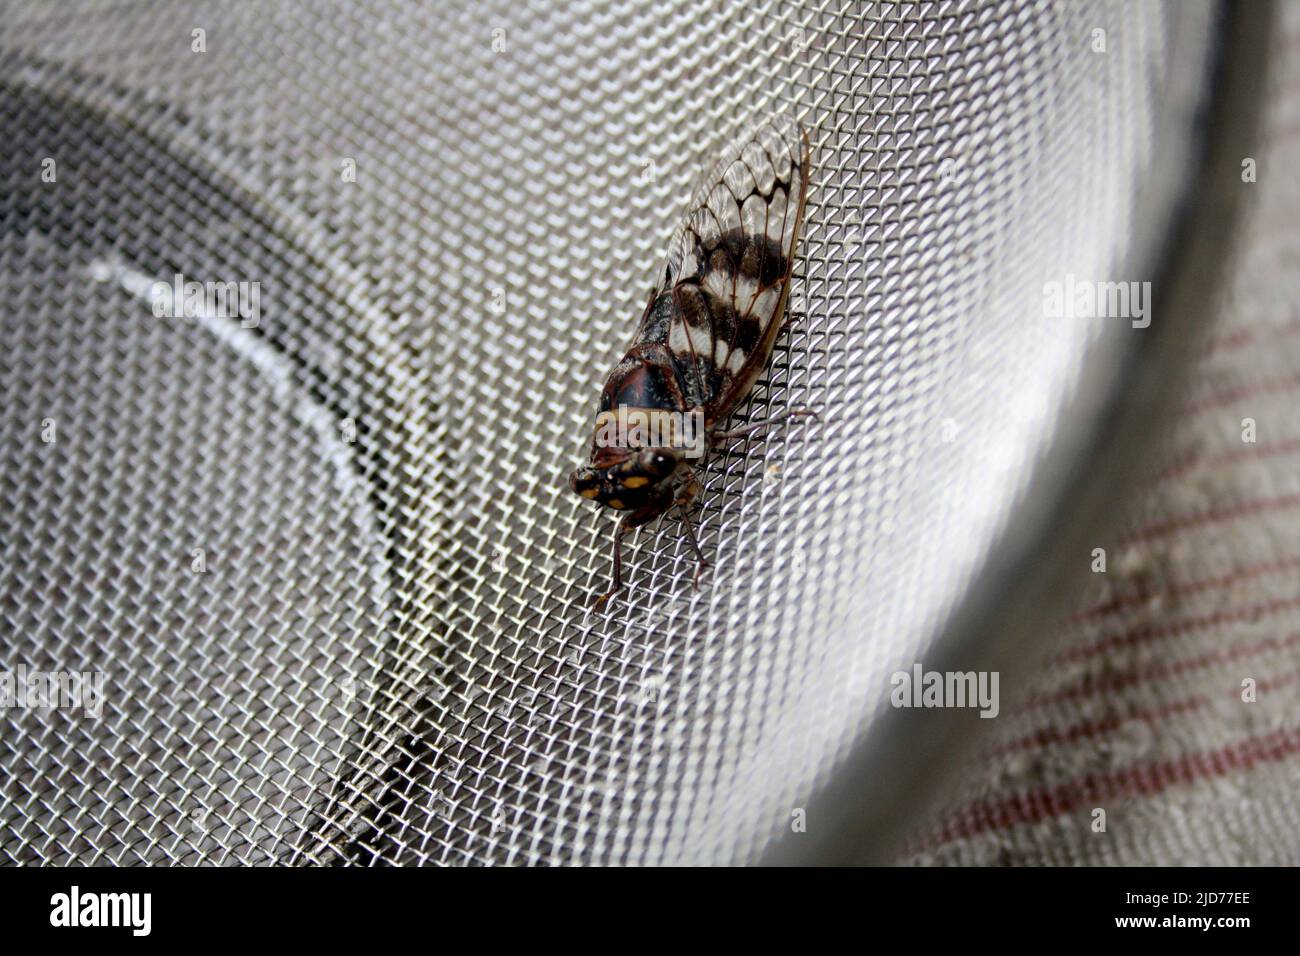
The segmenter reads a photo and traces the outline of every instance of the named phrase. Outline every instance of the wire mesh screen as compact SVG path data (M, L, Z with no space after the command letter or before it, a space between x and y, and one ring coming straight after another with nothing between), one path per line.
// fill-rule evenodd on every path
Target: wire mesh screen
M8 6L0 54L3 468L0 472L0 648L9 671L102 673L103 712L13 707L2 714L0 858L19 863L571 863L747 862L760 858L877 719L893 672L921 658L987 558L1087 369L1122 355L1134 338L1105 323L1044 316L1043 276L1115 277L1131 252L1131 221L1163 106L1174 13L1161 4L620 2L606 3L89 3ZM738 423L795 405L819 409L817 423L734 440L707 463L698 532L712 566L696 591L693 557L674 519L643 530L626 545L628 589L605 605L610 524L562 486L587 447L601 377L627 344L670 235L699 176L743 128L777 113L797 117L813 142L811 188L786 333ZM243 311L181 307L188 282L230 285ZM175 289L159 315L157 282Z

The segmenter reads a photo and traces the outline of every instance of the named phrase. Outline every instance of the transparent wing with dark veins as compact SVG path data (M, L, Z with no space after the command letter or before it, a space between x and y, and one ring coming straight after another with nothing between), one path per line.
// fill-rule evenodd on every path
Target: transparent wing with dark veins
M794 254L802 219L808 168L808 138L793 121L785 120L758 127L718 163L700 188L685 219L672 239L662 280L642 325L643 340L662 341L670 350L684 386L688 406L703 407L708 425L724 419L747 394L768 363L784 312Z

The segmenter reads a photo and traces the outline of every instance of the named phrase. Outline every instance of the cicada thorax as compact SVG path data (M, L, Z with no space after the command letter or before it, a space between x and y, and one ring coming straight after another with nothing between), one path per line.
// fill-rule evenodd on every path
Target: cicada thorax
M598 412L605 412L624 406L631 406L681 412L687 407L683 380L671 351L660 342L642 341L633 345L608 376L603 387Z
M660 343L651 342L634 345L609 375L604 386L595 422L591 462L599 467L598 460L611 460L618 451L652 448L675 448L686 449L702 438L696 420L702 421L698 408L694 416L680 370L670 350Z

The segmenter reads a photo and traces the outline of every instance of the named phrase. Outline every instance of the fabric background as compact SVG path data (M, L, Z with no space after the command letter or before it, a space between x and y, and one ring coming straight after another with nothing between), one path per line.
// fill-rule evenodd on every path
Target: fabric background
M941 811L913 835L902 861L919 864L1295 864L1300 861L1300 409L1300 183L1300 6L1280 6L1256 183L1241 186L1253 192L1224 310L1169 421L1154 430L1144 478L1116 508L1114 525L1094 545L1107 549L1107 573L1094 575L1082 554L1076 608L1046 640L1032 682L1003 689L1003 707ZM1094 808L1106 810L1106 832L1092 831ZM1242 701L1244 680L1256 681L1256 702ZM1244 419L1254 419L1257 441L1243 441Z

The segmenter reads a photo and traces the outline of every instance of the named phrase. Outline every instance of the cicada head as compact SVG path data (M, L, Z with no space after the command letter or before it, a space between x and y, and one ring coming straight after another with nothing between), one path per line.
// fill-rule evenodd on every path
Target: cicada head
M682 450L671 448L652 448L630 449L601 448L594 454L591 462L578 468L569 477L569 487L574 493L616 510L638 510L673 493L673 478L684 458Z

